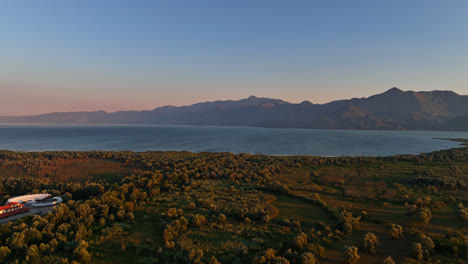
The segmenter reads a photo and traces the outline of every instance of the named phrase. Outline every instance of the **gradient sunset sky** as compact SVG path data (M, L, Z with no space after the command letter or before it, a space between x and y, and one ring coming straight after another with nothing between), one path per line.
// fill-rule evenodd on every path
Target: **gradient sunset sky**
M395 86L405 90L452 90L461 94L468 94L468 0L330 0L314 1L236 0L231 1L211 0L164 1L70 0L6 0L0 2L0 116L32 114L60 111L72 111L150 109L165 105L185 105L203 101L246 98L251 95L278 98L292 102L307 100L317 103L376 94Z

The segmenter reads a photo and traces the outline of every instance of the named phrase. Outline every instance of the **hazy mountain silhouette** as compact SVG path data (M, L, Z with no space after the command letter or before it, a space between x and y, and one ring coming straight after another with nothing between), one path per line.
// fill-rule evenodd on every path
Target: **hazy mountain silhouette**
M341 100L323 104L316 104L306 101L296 104L277 99L261 98L253 96L237 101L222 101L206 102L180 107L169 106L159 107L151 111L124 111L109 113L104 111L88 112L69 112L17 117L0 117L0 122L7 123L47 123L136 124L187 125L247 126L260 127L295 128L350 129L428 129L451 130L468 130L468 96L459 95L451 91L437 91L423 92L403 91L397 88L393 88L383 93L371 96L367 98L355 98L348 100Z
M465 131L468 131L468 115L462 115L450 120L449 120L443 124L444 128L444 130Z

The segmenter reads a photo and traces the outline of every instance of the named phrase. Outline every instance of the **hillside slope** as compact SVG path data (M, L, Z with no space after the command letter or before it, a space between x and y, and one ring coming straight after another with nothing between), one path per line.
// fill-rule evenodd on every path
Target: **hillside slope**
M457 94L451 91L435 91L425 92L403 91L397 88L393 88L385 92L365 98L357 98L335 101L324 104L314 104L307 101L297 104L290 103L279 99L261 98L253 96L237 101L230 100L198 103L188 106L177 107L171 106L159 107L150 111L124 111L109 113L104 111L88 112L69 112L17 117L0 117L0 122L7 123L70 123L93 124L142 124L243 126L262 127L292 128L347 129L411 129L468 130L468 118L457 118L468 114L468 96Z

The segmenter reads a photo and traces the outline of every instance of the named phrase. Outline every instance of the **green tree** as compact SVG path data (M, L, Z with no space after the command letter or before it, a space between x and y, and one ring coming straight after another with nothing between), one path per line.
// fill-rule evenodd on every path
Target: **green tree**
M73 258L79 262L85 264L90 263L91 261L91 254L87 251L88 245L89 244L85 241L81 241L78 245L73 251Z
M432 217L432 213L430 208L426 207L418 207L417 205L413 205L405 204L405 205L407 209L407 216L414 221L421 223L428 224Z
M38 247L35 245L31 245L29 248L25 259L28 264L40 264L41 258Z
M345 263L348 264L353 264L357 263L360 258L360 257L358 254L358 248L354 246L345 246L344 250L345 259Z
M26 243L25 242L25 238L23 233L21 233L17 232L13 233L10 244L10 248L15 251L16 254L22 254L26 253L27 248L28 248Z
M213 256L212 256L208 264L221 264L221 262L220 262Z
M403 236L403 229L400 225L392 224L391 223L391 227L389 231L389 236L393 239L401 239Z
M293 246L298 249L303 249L307 244L307 234L306 234L302 232L303 233L301 233L295 237L293 242Z
M29 228L25 231L24 235L25 239L25 243L30 244L35 244L40 243L41 239L42 241L42 236L41 232L34 228Z
M310 252L306 252L301 255L301 264L318 264L316 256L312 253Z
M414 242L412 245L411 250L411 256L418 260L422 260L423 258L423 250L421 244L419 243Z
M11 252L11 251L8 247L4 246L1 246L0 249L0 263L4 263L9 256L10 256Z
M377 237L374 233L368 232L364 237L363 241L364 249L369 253L376 253L379 246L379 242Z
M461 202L458 206L458 211L457 209L460 218L465 224L468 223L468 208L465 208Z
M435 245L431 238L428 236L424 234L419 234L417 237L416 242L420 244L422 248L424 257L429 257L431 254L435 246Z
M203 251L199 249L197 250L192 249L190 253L189 254L189 258L191 262L195 264L200 263L203 257Z
M192 226L197 227L202 227L205 222L206 221L204 216L196 214L192 219L191 222Z

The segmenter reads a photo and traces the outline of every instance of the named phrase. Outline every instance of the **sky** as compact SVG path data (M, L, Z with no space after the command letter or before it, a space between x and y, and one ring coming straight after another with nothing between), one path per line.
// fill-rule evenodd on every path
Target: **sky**
M396 87L405 90L452 90L460 94L468 94L468 0L304 0L240 0L230 1L208 0L136 0L67 0L5 0L0 2L0 116L37 114L51 112L104 110L108 111L153 109L165 105L184 105L207 101L245 98L251 95L281 99L297 103L306 100L316 103L325 103L333 100L369 96Z

